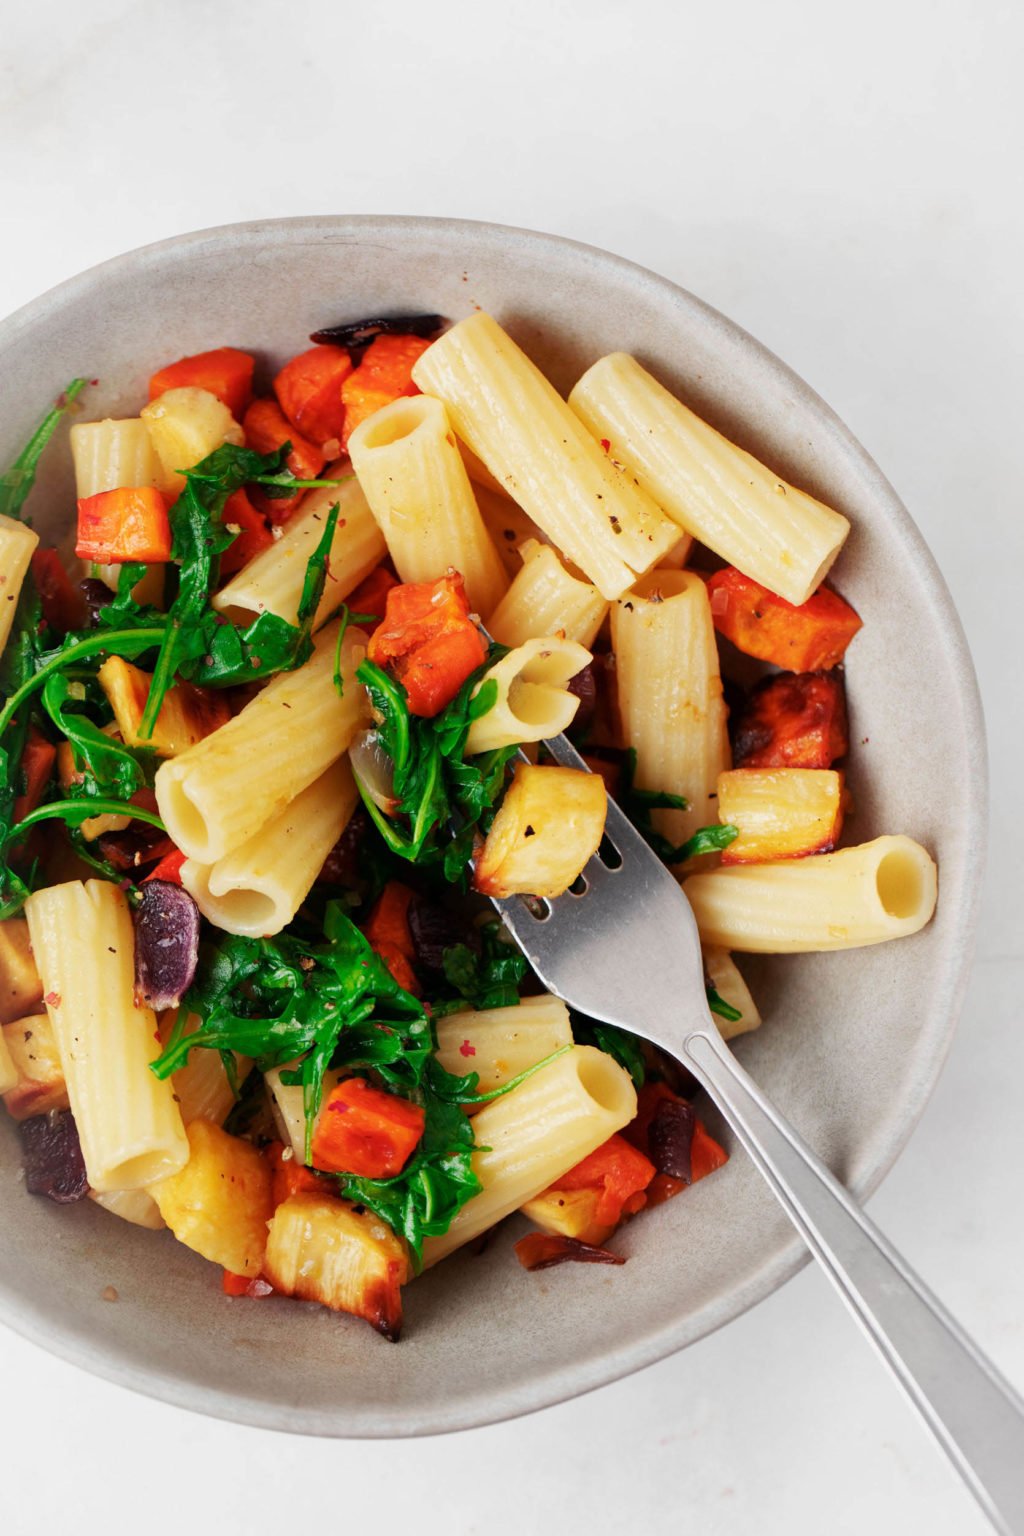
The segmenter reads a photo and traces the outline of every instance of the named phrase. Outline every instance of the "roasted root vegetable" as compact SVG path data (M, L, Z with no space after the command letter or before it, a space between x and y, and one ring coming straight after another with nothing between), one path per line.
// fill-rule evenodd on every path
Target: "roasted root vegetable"
M340 442L343 432L345 409L342 399L342 386L354 369L346 348L321 344L291 359L276 376L273 387L284 414L299 434L320 446L332 439Z
M312 1143L312 1163L317 1170L374 1179L388 1179L400 1173L420 1140L425 1124L425 1110L408 1100L372 1087L363 1077L348 1077L339 1082L326 1098L315 1126Z
M392 1342L399 1338L402 1319L401 1286L409 1279L410 1265L404 1242L376 1215L337 1198L311 1193L297 1193L278 1207L271 1220L263 1271L275 1290L362 1317Z
M381 408L399 398L419 393L412 379L412 367L431 343L427 340L411 335L382 334L378 336L367 349L358 367L342 384L341 393L344 409L343 447L357 426Z
M397 584L387 591L385 617L370 639L367 658L393 675L405 688L411 714L432 718L452 700L471 673L486 660L487 645L469 615L469 606L461 576L452 570L438 582Z
M287 458L288 467L300 479L316 478L324 467L325 459L319 446L302 435L287 418L277 402L269 399L256 399L251 405L245 415L243 424L247 446L260 453L269 453L277 450L287 441L291 446Z
M2 1095L5 1107L14 1119L20 1121L34 1116L68 1108L67 1088L54 1033L47 1013L43 1012L15 1020L2 1026L3 1039L17 1074L17 1082Z
M536 766L520 762L476 861L474 885L485 896L505 897L516 893L555 898L571 886L601 843L607 810L607 793L602 777L584 771L552 766Z
M372 616L371 622L356 626L369 636L385 616L388 591L400 584L387 566L381 564L348 596L347 605L351 613Z
M171 557L171 535L166 499L160 491L149 487L123 487L78 500L76 555L80 560L104 564L121 564L129 562L166 563Z
M43 999L43 987L33 958L27 921L16 917L0 921L0 1023L5 1024L36 1012Z
M662 1082L647 1082L639 1092L637 1117L624 1129L623 1135L652 1161L658 1171L646 1189L648 1207L660 1204L728 1162L728 1153L710 1135L687 1101L675 1094ZM683 1161L688 1155L689 1171L687 1177Z
M141 414L161 467L163 489L174 496L184 488L184 471L193 467L225 443L241 445L244 440L242 428L224 403L208 389L197 387L176 387L160 395L142 410Z
M397 881L389 881L374 906L364 927L364 934L377 954L383 959L395 981L414 996L422 996L422 990L414 969L416 950L409 923L409 913L414 894L410 888Z
M234 1274L255 1277L261 1273L267 1241L267 1224L273 1213L271 1172L262 1154L249 1143L231 1135L210 1121L196 1120L185 1128L190 1147L190 1160L179 1172L149 1187L164 1220L179 1241Z
M271 546L274 540L265 518L251 503L244 489L240 489L229 497L224 508L223 523L230 528L235 526L240 530L234 541L221 556L220 571L222 576L234 574L260 553Z
M222 1275L222 1290L225 1295L236 1297L243 1296L252 1299L261 1299L273 1294L274 1287L262 1276L250 1277L235 1274L225 1269Z
M21 1122L20 1129L25 1186L29 1193L46 1197L59 1204L72 1203L85 1197L89 1187L78 1131L71 1111L67 1109L34 1116Z
M272 1175L272 1194L275 1208L294 1195L304 1193L331 1194L331 1182L312 1169L304 1165L294 1152L293 1148L280 1141L273 1141L264 1150Z
M572 1236L539 1232L528 1234L514 1244L514 1250L521 1265L528 1271L550 1268L566 1262L595 1263L621 1265L626 1262L625 1257L611 1252L604 1248Z
M88 616L87 605L82 590L72 582L56 549L43 548L36 550L31 559L32 574L39 595L44 620L51 629L60 634L86 627Z
M843 775L836 770L787 768L771 769L740 768L718 775L718 811L721 822L736 826L739 835L721 852L722 865L754 863L805 856L832 851L838 841L843 821Z
M114 715L120 734L127 745L134 747L150 747L162 757L173 757L195 744L226 723L230 716L229 706L222 694L179 682L169 689L158 714L152 737L144 739L139 733L152 676L119 657L111 656L100 668L97 675Z
M157 880L181 885L181 870L187 856L177 848L165 855L145 877L143 883L152 880Z
M763 679L752 691L744 707L737 714L733 735L734 762L737 768L828 768L848 752L848 730L844 680L840 671L786 672Z
M250 354L232 347L222 347L184 358L159 370L149 380L149 400L153 401L169 391L185 387L197 387L213 395L224 404L236 421L241 419L251 400L254 359Z
M522 1213L546 1231L577 1239L586 1244L603 1244L625 1216L635 1214L646 1202L646 1190L657 1172L654 1164L638 1149L618 1134L614 1135L559 1179L557 1184L524 1206Z
M29 729L20 764L21 792L15 797L13 816L15 824L37 807L53 771L57 752L56 746L51 742L33 725Z
M713 621L716 629L743 652L783 668L801 672L829 669L837 666L862 622L852 607L835 592L823 586L804 603L796 607L730 566L711 575L707 584Z

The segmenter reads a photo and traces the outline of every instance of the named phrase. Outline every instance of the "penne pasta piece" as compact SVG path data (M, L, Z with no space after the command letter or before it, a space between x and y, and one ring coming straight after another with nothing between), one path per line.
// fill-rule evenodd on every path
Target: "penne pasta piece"
M607 1054L589 1046L577 1046L541 1069L503 1097L484 1107L473 1121L477 1147L471 1163L483 1189L458 1212L447 1233L424 1241L424 1267L429 1267L546 1190L635 1116L638 1099L629 1074Z
M6 647L12 627L23 582L30 567L32 556L39 544L38 535L23 523L0 513L0 657Z
M441 398L457 434L483 462L499 483L609 600L633 585L636 575L649 570L678 540L677 528L631 478L621 473L539 370L491 316L480 312L454 326L422 355L412 369L415 382L426 393Z
M476 489L478 502L480 490L507 501L507 494L497 480L472 450L464 443L459 443L459 450L468 475Z
M484 486L474 483L474 492L481 515L502 560L509 580L514 580L522 568L522 547L530 540L546 546L549 542L544 534L520 506L503 493L487 490Z
M475 1072L479 1077L478 1092L485 1093L500 1087L562 1048L574 1044L568 1010L564 1002L550 994L522 998L518 1005L491 1009L458 1011L436 1020L437 1059L448 1072L461 1077Z
M487 618L498 604L508 585L501 559L481 516L443 404L427 395L401 398L375 412L352 433L348 445L354 467L402 581L414 583L435 580L440 572L452 567L461 573L472 609Z
M243 429L235 420L227 406L208 390L192 386L167 390L148 404L140 414L147 430L160 467L159 488L172 496L181 491L185 484L183 471L191 468L226 443L242 445L245 440Z
M166 1224L153 1197L144 1189L101 1192L89 1190L89 1197L98 1205L123 1220L150 1230L164 1230Z
M777 863L726 867L691 876L684 884L704 944L747 952L790 953L857 948L916 933L931 919L936 900L937 877L935 864L924 848L907 836L882 836L869 843L810 858Z
M511 785L490 828L475 867L474 887L485 896L502 897L518 893L554 898L569 888L601 844L607 809L607 791L600 775L574 769L519 762Z
M718 812L721 821L736 826L740 835L722 853L722 865L772 861L831 851L840 837L843 817L843 774L835 770L787 768L757 770L741 768L722 773L718 781Z
M264 612L273 613L291 623L296 622L308 562L323 534L324 522L335 502L340 509L329 556L324 591L314 619L313 630L319 629L384 557L387 547L358 482L346 464L334 465L328 473L339 481L337 490L324 488L307 492L298 510L284 525L279 538L240 569L212 599L212 606L236 623L246 625Z
M693 540L689 534L683 534L674 546L670 549L659 563L657 569L681 569L686 566L693 544Z
M194 747L161 765L154 778L159 812L173 841L191 860L211 865L250 839L344 753L368 714L365 691L354 675L366 649L361 635L344 635L337 661L341 683L340 697L334 681L339 626L331 625L317 636L313 657L300 669L276 675L232 720Z
M707 979L725 1003L738 1011L742 1017L736 1020L728 1020L716 1013L713 1018L723 1039L728 1040L758 1028L762 1020L747 984L727 949L709 946L703 949L704 968Z
M636 752L635 784L637 789L682 795L688 802L688 810L660 809L652 812L654 830L678 846L700 827L718 821L717 790L719 774L730 766L730 753L715 634L704 582L696 574L684 571L658 571L645 578L612 607L612 633L619 712L625 745Z
M6 1053L6 1059L13 1071L13 1078L8 1074L8 1085L2 1089L5 1107L10 1115L18 1121L55 1110L63 1110L69 1107L67 1087L55 1036L48 1015L44 1011L4 1024L0 1032L3 1042L0 1058Z
M560 634L584 647L592 645L608 611L608 602L595 587L568 572L553 548L531 539L519 546L523 562L509 589L488 621L489 632L498 643L514 648L533 638Z
M276 934L290 922L308 894L327 857L351 817L360 797L347 758L341 758L244 843L210 866L188 859L182 867L182 882L206 919L227 932L258 937Z
M591 653L581 645L555 636L526 640L490 668L473 691L474 698L490 679L497 685L498 694L492 708L471 723L464 752L470 756L511 745L550 739L567 729L578 710L579 698L568 691L568 683L592 660Z
M15 917L0 921L0 1025L36 1012L41 1004L44 990L34 956L28 923L24 917Z
M631 356L617 352L599 360L583 376L569 395L569 405L595 436L609 443L611 455L681 527L735 567L794 604L802 604L825 578L849 531L848 519L786 482L748 453L728 441L675 398Z
M126 898L118 886L92 879L41 889L28 896L25 909L36 959L45 990L44 999L57 1044L90 1186L101 1192L142 1187L181 1168L189 1156L188 1144L171 1084L157 1079L148 1067L160 1050L153 1011L134 1004L134 932Z

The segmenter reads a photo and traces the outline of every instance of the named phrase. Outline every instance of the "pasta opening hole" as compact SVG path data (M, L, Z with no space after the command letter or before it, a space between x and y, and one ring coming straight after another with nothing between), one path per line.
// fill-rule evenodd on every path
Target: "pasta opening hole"
M162 1151L144 1153L126 1160L110 1170L108 1181L115 1184L117 1191L140 1191L147 1185L167 1175L174 1170L173 1165L169 1168L167 1154Z
M206 863L210 858L210 831L206 818L191 798L183 784L173 781L168 790L168 805L163 810L164 822L173 826L173 836L179 847L190 857Z
M209 908L215 919L230 925L229 930L255 937L260 937L280 931L282 914L278 902L263 892L250 888L232 890L222 895L210 895L208 899Z
M628 1075L612 1058L596 1048L576 1047L575 1052L580 1084L584 1090L602 1109L615 1113L625 1112L628 1119L635 1110L635 1093Z
M876 869L876 886L880 902L888 915L896 919L906 919L915 915L921 908L924 898L924 883L921 863L903 848L886 853Z
M377 414L364 430L362 447L366 450L384 448L411 436L424 424L434 402L429 402L422 396L397 401Z

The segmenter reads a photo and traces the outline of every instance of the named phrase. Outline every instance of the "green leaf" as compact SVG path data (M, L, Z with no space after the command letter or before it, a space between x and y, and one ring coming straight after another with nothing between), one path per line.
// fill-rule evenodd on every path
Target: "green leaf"
M479 954L463 943L445 948L441 961L446 979L458 996L434 1002L432 1009L435 1018L470 1006L476 1010L513 1006L519 1002L519 988L526 973L527 963L520 951L508 941L502 924L495 919L480 928L481 950Z
M676 845L653 828L650 812L655 809L687 810L690 804L684 797L666 792L637 789L634 782L637 762L636 750L630 748L626 755L623 789L620 798L620 805L633 824L662 861L670 865L680 864L696 856L724 849L739 835L737 828L729 824L717 824L700 828L682 844Z
M45 415L20 453L0 477L0 514L13 518L20 517L23 505L32 489L41 456L63 417L88 382L83 378L75 378L67 386L50 411Z
M104 732L84 714L70 709L72 686L64 673L56 672L47 679L42 692L42 704L52 721L71 744L76 769L84 775L83 782L73 790L72 799L104 797L125 801L151 781L155 765L154 754L137 752Z
M708 1004L711 1011L729 1022L739 1021L742 1017L742 1012L724 1000L711 983L705 982Z
M571 1017L574 1040L578 1043L592 1045L608 1054L628 1071L637 1089L644 1085L646 1071L642 1043L639 1038L618 1027L573 1013Z

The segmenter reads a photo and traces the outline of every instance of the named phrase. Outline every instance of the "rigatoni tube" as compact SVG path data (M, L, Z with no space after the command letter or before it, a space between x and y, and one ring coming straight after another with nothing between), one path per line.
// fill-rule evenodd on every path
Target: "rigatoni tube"
M78 1128L89 1184L100 1192L137 1188L178 1171L188 1159L189 1149L171 1082L157 1080L148 1065L160 1052L153 1010L134 1005L134 933L126 896L107 881L71 882L38 890L29 897L25 907L35 955L45 989L44 999L57 1043L71 1107Z
M21 589L39 541L38 535L21 522L0 514L0 657L2 655L10 635Z
M734 445L689 410L627 353L614 353L599 360L581 378L568 397L571 408L597 438L609 442L611 455L682 528L738 569L794 604L803 604L825 577L850 530L847 518L788 483L747 452Z
M493 706L471 724L465 747L466 755L474 755L514 744L548 740L566 730L576 715L580 698L568 691L568 683L593 659L584 646L555 636L526 640L490 668L474 691L474 697L491 681L498 690Z
M348 445L355 471L403 582L429 582L450 566L462 574L472 609L487 619L502 597L508 584L502 561L482 518L445 409L440 401L422 395L399 399L377 411L353 432Z
M435 1022L438 1045L436 1056L441 1065L454 1075L478 1074L480 1093L493 1091L573 1042L568 1010L564 1002L549 993L525 998L516 1005L491 1009L459 1011L442 1017Z
M202 864L213 864L254 835L343 754L368 715L365 691L354 675L365 651L361 636L345 635L338 660L342 691L340 697L334 681L338 628L333 624L318 634L312 658L302 668L278 675L228 723L194 747L162 765L155 777L155 789L161 816L173 841L188 857Z
M636 752L635 784L638 789L681 795L688 801L688 810L660 809L652 812L654 829L675 844L681 844L700 827L717 821L717 786L719 774L730 766L730 752L716 640L705 583L693 572L665 570L652 573L612 606L612 643L615 656L618 703L625 745Z
M592 644L608 611L608 602L593 585L574 576L566 569L553 548L530 538L521 546L522 564L509 589L489 619L488 630L499 644L515 647L532 638L561 633L568 640L587 646Z
M678 539L678 529L637 485L611 462L595 439L536 366L492 317L482 312L463 320L433 344L416 362L412 376L422 390L443 400L456 432L507 491L575 565L585 573L606 598L614 598L632 584L638 574L650 569Z
M908 836L882 836L866 844L794 861L725 867L692 876L683 883L704 944L749 952L786 953L837 950L861 947L916 933L930 920L937 898L937 868L927 851Z
M426 1268L498 1222L551 1185L636 1116L636 1093L628 1073L606 1054L592 1047L576 1046L481 1111L473 1121L477 1147L471 1163L483 1189L460 1210L446 1235L427 1239L422 1250Z

